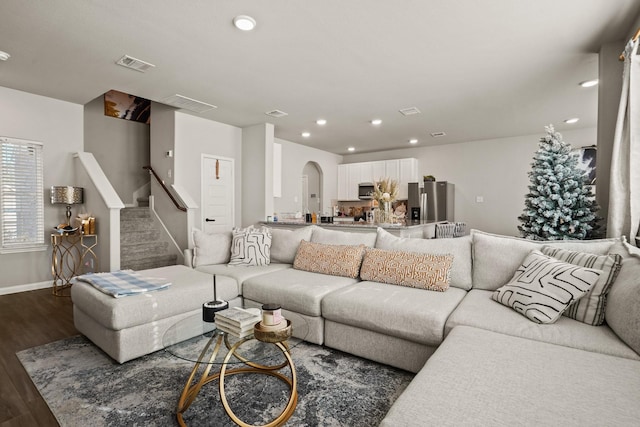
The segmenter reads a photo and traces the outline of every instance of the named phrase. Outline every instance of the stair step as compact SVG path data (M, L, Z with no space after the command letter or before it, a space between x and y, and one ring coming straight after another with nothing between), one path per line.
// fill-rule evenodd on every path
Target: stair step
M150 218L145 219L143 218L132 218L128 219L121 219L120 226L121 232L144 231L157 229L154 223Z
M121 259L127 260L138 259L148 256L157 256L167 254L168 242L156 241L154 242L149 242L126 244L121 243L120 251L121 255Z
M121 209L120 214L121 219L140 218L151 218L150 208L146 207L133 207Z
M140 197L136 200L138 208L139 207L149 207L149 198L147 197Z
M159 256L149 257L138 259L125 261L121 261L121 269L131 269L136 271L149 269L162 267L172 265L176 265L177 261L177 255L161 255Z
M140 229L140 227L131 230L127 230L126 229L124 233L122 227L121 228L121 246L126 245L136 244L143 243L158 241L161 235L160 231L154 228L150 228Z

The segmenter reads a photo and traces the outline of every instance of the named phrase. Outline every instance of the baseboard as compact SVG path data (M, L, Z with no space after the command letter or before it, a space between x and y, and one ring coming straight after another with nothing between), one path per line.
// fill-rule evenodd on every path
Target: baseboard
M28 284L11 286L7 287L0 287L0 295L4 295L22 292L37 290L52 287L52 281L44 281L46 282L41 282Z

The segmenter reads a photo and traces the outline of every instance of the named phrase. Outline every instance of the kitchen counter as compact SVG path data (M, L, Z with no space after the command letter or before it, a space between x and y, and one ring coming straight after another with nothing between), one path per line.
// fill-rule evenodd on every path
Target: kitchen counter
M324 228L348 231L365 232L376 232L377 228L380 227L393 234L399 237L420 238L435 238L435 225L443 221L418 221L407 224L376 224L364 222L346 222L324 223L313 224L301 222L289 221L266 222L262 221L260 224L278 228L293 229L309 225L315 225Z

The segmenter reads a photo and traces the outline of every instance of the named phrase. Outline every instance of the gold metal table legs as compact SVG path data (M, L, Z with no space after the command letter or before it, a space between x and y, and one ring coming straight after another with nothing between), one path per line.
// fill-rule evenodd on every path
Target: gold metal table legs
M226 334L214 334L201 353L185 385L177 406L177 419L179 424L186 427L183 417L184 413L195 400L203 385L215 380L219 380L219 391L222 404L229 417L238 425L244 427L252 427L237 417L229 405L226 396L224 384L226 376L241 374L258 374L269 375L279 379L287 384L290 390L290 396L287 404L281 414L272 421L264 425L264 427L273 427L282 425L291 417L297 404L298 395L297 390L297 378L295 368L286 342L282 343L266 344L264 345L274 345L278 347L286 359L282 364L271 366L262 365L249 361L235 352L246 342L253 339L252 337L245 338L230 346ZM223 341L229 350L218 373L210 373L214 361L222 345ZM246 367L228 369L229 361L233 355L243 362ZM291 379L278 371L288 366L291 369ZM207 362L203 361L214 340L215 344L212 353ZM194 383L196 377L201 367L203 368L200 378Z

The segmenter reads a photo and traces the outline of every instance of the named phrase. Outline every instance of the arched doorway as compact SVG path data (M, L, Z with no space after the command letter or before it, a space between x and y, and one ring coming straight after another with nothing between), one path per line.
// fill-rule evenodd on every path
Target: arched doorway
M302 176L302 192L303 212L311 212L322 213L323 204L322 203L322 190L323 176L321 167L316 162L310 161L304 166Z

